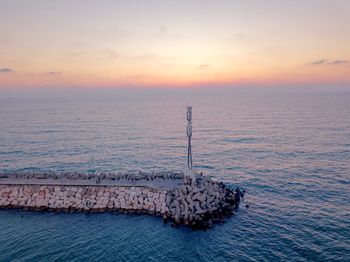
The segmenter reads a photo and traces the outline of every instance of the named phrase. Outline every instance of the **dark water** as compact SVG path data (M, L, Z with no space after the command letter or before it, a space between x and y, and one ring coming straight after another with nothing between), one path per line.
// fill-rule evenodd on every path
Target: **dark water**
M0 171L83 171L87 172L145 170L183 170L186 162L185 113L187 104L193 105L193 155L195 168L233 185L243 187L248 193L244 203L250 205L249 210L242 206L239 212L225 223L205 232L193 232L187 228L174 229L157 218L146 216L133 216L109 214L98 215L35 213L15 211L0 211L0 261L244 261L350 261L350 93L333 93L241 92L235 91L216 94L207 92L169 92L142 94L134 93L91 98L9 99L0 99Z

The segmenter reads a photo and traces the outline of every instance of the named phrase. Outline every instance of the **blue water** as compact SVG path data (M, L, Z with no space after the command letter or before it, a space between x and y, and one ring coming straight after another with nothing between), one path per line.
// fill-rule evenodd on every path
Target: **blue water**
M350 93L248 91L236 90L219 92L199 91L170 91L134 92L103 94L70 97L42 98L17 98L0 100L0 171L82 171L86 172L152 170L183 170L186 164L185 112L188 104L193 105L193 157L195 168L233 185L242 187L247 191L247 195L239 211L224 224L216 225L211 230L194 232L186 228L173 228L162 223L161 219L149 216L135 216L116 214L69 214L37 213L8 210L0 210L0 261L251 261L350 261Z

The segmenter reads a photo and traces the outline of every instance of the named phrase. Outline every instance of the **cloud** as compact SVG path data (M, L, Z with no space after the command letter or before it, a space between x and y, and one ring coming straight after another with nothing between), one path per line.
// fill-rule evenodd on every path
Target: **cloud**
M168 31L166 27L164 26L162 26L157 30L156 35L160 37L161 37L166 35Z
M130 75L129 78L132 79L137 80L149 78L149 75L145 74L133 74L135 75Z
M350 63L350 61L348 60L335 60L328 63L331 64L337 65Z
M233 35L229 36L228 40L237 44L248 44L254 42L255 42L256 38L255 36L246 34L244 33L236 33Z
M241 33L236 33L232 38L232 39L237 40L245 40L249 38L249 36L245 34Z
M208 64L202 64L196 67L199 69L207 69L211 66Z
M13 72L13 70L9 68L5 68L7 67L3 68L0 68L0 73L9 73Z
M325 59L321 59L323 60L317 60L310 63L312 65L317 65L324 64L328 61Z
M324 59L320 60L317 60L310 63L310 65L339 65L346 64L350 63L350 61L348 60L331 60Z
M159 39L163 39L161 40L175 42L182 41L184 38L182 34L176 31L170 30L172 29L168 27L163 25L156 29L156 31L151 35Z
M51 72L46 72L43 74L50 75L62 75L62 72L50 71Z
M148 62L151 61L162 60L169 59L169 57L168 57L154 53L140 53L142 54L124 55L122 56L124 59L136 61Z
M117 52L113 50L110 50L108 53L108 59L113 60L120 58L120 54Z

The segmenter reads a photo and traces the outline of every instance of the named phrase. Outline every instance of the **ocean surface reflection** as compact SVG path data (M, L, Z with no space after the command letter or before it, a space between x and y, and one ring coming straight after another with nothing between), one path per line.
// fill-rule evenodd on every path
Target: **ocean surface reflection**
M136 94L118 96L87 98L41 98L0 100L0 172L63 171L82 171L86 172L156 170L183 170L186 165L186 147L185 114L187 104L193 105L193 159L195 168L235 186L243 187L248 193L245 202L251 206L247 210L243 205L238 213L224 224L216 225L213 230L194 232L185 228L175 229L163 224L160 219L147 216L130 216L118 214L99 214L95 215L38 213L2 210L0 214L0 261L82 261L86 260L119 261L218 261L291 260L304 261L347 260L350 256L350 210L349 199L350 177L350 93L344 93L256 93L232 91L224 94L192 93L173 93L169 91L145 96Z

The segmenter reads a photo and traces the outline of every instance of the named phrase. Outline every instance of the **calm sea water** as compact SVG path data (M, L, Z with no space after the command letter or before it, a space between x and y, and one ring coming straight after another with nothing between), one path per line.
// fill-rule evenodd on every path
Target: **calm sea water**
M156 92L152 91L81 97L43 98L17 98L0 100L0 171L83 171L88 172L150 170L183 170L186 164L185 112L188 104L193 105L193 157L195 168L235 186L239 186L247 190L247 195L239 211L224 224L214 226L213 230L193 232L186 228L175 229L162 223L161 219L148 216L134 216L115 214L69 214L35 213L12 210L0 211L0 261L257 261L350 261L350 93L247 92L239 91L224 92L188 91L176 92L172 91Z

